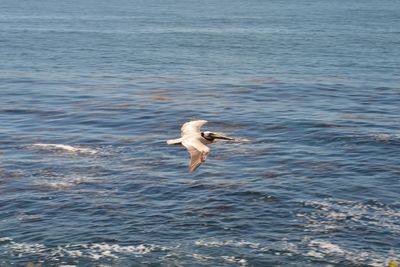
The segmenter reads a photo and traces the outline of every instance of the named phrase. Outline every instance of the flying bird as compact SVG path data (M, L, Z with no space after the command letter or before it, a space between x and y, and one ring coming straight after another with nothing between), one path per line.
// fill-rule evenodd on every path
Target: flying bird
M195 171L206 159L210 151L207 145L213 143L215 139L234 140L233 138L227 137L219 133L212 132L208 131L203 132L199 129L208 122L205 120L198 120L194 121L185 122L181 128L181 138L166 141L168 145L169 144L180 145L185 146L191 156L191 160L189 166L189 172Z

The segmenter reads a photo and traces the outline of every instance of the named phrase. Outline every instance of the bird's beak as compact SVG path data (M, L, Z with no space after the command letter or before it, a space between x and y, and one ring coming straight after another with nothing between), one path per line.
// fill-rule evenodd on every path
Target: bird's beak
M213 138L217 139L228 140L234 140L234 138L228 137L223 135L219 133L213 133Z

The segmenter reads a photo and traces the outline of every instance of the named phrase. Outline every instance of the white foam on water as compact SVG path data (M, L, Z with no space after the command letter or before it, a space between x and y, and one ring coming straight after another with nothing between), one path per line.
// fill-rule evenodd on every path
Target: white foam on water
M334 212L329 212L326 217L329 218L337 220L344 220L348 218L348 215L346 213L342 212L336 212L332 211Z
M206 262L218 262L222 261L229 264L236 264L242 266L248 266L247 260L235 255L214 256L201 254L189 254L185 251L178 250L179 245L175 247L166 247L150 244L128 245L111 244L107 243L82 243L62 245L55 248L36 243L14 242L10 237L1 237L0 241L8 242L1 247L8 249L10 253L19 257L23 257L29 255L39 255L51 259L59 259L63 257L76 258L86 258L95 261L105 259L111 260L125 257L128 255L134 255L141 256L153 252L167 251L167 257L174 257L179 258L183 255L192 257L195 260ZM194 242L196 246L212 248L224 247L237 248L249 248L255 253L272 253L275 255L284 255L288 256L299 255L319 259L323 259L327 257L334 261L340 262L344 260L360 265L377 266L383 266L387 260L400 253L399 249L393 249L386 254L345 247L331 241L332 240L314 239L306 236L300 243L295 243L289 242L285 239L275 242L261 244L244 240L199 240Z
M385 266L386 258L391 256L378 254L370 251L369 252L363 251L356 249L347 248L343 248L338 245L326 240L310 240L308 244L308 251L302 254L305 256L321 259L328 257L332 257L340 260L344 259L355 264L360 265L365 265L377 267L380 266Z
M46 246L42 244L34 243L23 243L11 242L5 246L15 253L21 254L26 253L31 253L40 254L46 252Z
M315 250L312 250L303 255L308 256L321 259L325 257L324 256L322 253L314 251Z
M45 255L51 258L68 257L75 258L79 258L83 257L92 259L93 260L99 260L103 258L116 259L122 254L141 255L156 251L165 251L167 248L160 246L150 244L130 245L127 246L115 244L100 243L84 244L69 244L55 248L50 248L42 244L32 243L20 243L12 241L4 246L12 253L21 256L25 254ZM4 239L8 241L10 239Z
M238 247L242 247L259 248L260 244L243 240L197 240L196 242L195 240L195 245L199 246L208 247L221 247L225 246Z
M374 134L370 134L369 136L373 139L379 141L385 141L383 142L392 141L399 141L400 139L400 134L394 134L380 133L376 133Z
M58 151L75 154L88 154L93 155L98 153L98 151L94 149L78 147L70 146L72 145L56 144L52 144L38 143L31 146L34 148L38 148L38 149L54 151Z
M85 182L90 182L91 178L87 177L61 176L56 175L52 176L46 176L39 178L35 179L32 184L39 186L43 188L53 189L58 190L69 189L78 185Z
M302 221L305 228L304 232L311 232L312 235L316 234L348 229L354 227L362 226L375 227L388 230L395 235L400 233L400 211L396 208L379 203L369 202L363 202L334 199L326 199L324 200L307 201L303 202L305 206L312 209L308 211L297 214L298 218ZM314 239L316 240L309 240L304 243L307 247L305 250L304 256L319 258L331 257L339 259L345 259L356 264L360 264L372 266L384 266L385 262L393 255L398 255L400 252L396 247L396 252L382 252L366 251L349 247L343 247L329 240Z
M89 247L90 250L98 251L102 252L102 255L108 255L112 258L112 253L116 253L137 254L146 254L155 250L159 249L164 250L164 248L153 245L147 245L141 244L136 246L130 245L132 246L123 246L115 244L111 245L106 243L94 243L96 244L91 244Z
M291 242L288 242L286 238L285 238L280 241L269 243L266 247L265 245L261 246L260 245L259 251L262 252L276 251L280 254L288 255L289 256L294 255L301 254L301 249L300 251L298 245Z
M338 245L333 244L328 241L322 240L312 240L309 244L309 246L313 249L315 248L320 252L324 254L337 254L341 255L345 253L344 252Z
M80 178L70 178L72 179L67 179L64 181L58 181L40 180L41 185L52 189L68 189L81 183L82 183L83 180Z
M149 253L156 250L166 250L166 248L154 245L142 244L135 246L134 245L126 246L116 244L98 243L94 243L92 244L84 244L70 245L64 248L68 255L72 257L88 257L92 259L97 260L103 258L118 258L118 254L136 254L140 255ZM73 247L75 249L69 249ZM79 254L76 253L79 252Z
M328 199L323 201L308 201L304 202L304 205L315 208L315 211L297 214L297 216L305 219L306 220L305 224L307 231L318 232L324 232L341 228L348 227L348 223L351 223L355 225L366 225L377 226L386 228L394 233L399 234L400 232L400 211L391 207L371 204L367 204L354 201Z
M213 257L208 256L194 253L195 254L190 255L195 259L201 261L206 261L213 260Z
M233 248L237 247L244 248L249 248L255 253L272 253L277 256L281 255L290 256L297 255L319 259L324 259L329 257L331 261L335 261L340 262L344 260L360 265L376 266L384 266L385 261L393 255L400 253L399 250L388 252L390 254L378 253L352 248L344 247L330 240L318 239L313 239L307 236L305 236L303 241L294 243L289 241L285 238L280 241L261 244L244 240L221 240L213 239L199 240L195 241L195 245L200 247L215 248L228 247ZM245 266L249 263L246 260L236 256L221 256L222 260L227 263L231 263L240 264L241 266ZM192 257L201 261L209 260L208 255L197 255L197 254ZM212 262L218 259L216 258L211 258ZM337 217L342 218L339 214Z
M244 259L238 258L234 256L221 256L221 257L225 262L230 263L237 263L241 265L242 266L247 266L247 261Z

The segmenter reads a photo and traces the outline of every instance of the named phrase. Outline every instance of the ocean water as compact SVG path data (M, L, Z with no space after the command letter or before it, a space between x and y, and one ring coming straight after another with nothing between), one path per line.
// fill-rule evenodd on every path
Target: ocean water
M97 1L0 0L0 266L26 266L30 261L45 266L164 266L385 266L389 260L400 261L400 48L400 2L387 0L353 1L203 0ZM165 140L179 137L181 124L192 119L208 119L205 130L218 131L237 138L236 142L218 142L210 146L211 152L206 162L192 175L187 170L189 156L183 148L166 145Z

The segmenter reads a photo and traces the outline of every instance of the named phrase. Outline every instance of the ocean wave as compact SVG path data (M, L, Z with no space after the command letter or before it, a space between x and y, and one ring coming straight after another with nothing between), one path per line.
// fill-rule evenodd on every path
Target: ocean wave
M251 242L244 240L222 240L212 239L210 240L199 240L195 241L195 245L205 247L221 247L225 246L238 247L242 247L259 248L260 244L259 243Z
M43 188L54 189L68 189L78 185L81 184L84 180L81 178L68 177L66 178L61 178L63 179L62 181L58 181L47 179L40 179L36 181L36 184Z
M373 133L375 134L370 134L369 137L374 140L380 142L396 142L394 143L400 142L400 134L396 134L380 133Z
M31 147L43 150L53 151L64 152L74 154L88 154L93 155L98 153L98 151L94 149L89 148L75 147L70 145L58 144L50 144L40 143L36 143L31 146Z
M385 253L381 253L374 251L369 250L369 251L358 249L346 247L339 246L339 245L327 240L317 239L312 240L308 240L308 248L303 255L309 257L320 259L330 258L330 260L336 263L340 263L344 260L350 262L355 265L360 266L368 266L377 267L386 266L387 261L393 258L397 258L397 255L399 255L399 249L393 249Z
M249 249L251 254L256 253L259 255L266 254L278 256L297 256L319 260L325 259L330 263L341 263L346 262L357 265L368 266L383 266L389 258L393 258L393 255L398 255L399 251L394 249L386 253L382 252L367 251L340 245L331 240L321 239L314 239L308 236L304 236L303 240L297 241L291 241L284 239L279 241L260 243L244 240L198 240L194 242L198 248L195 253L190 253L186 248L182 248L182 244L176 244L170 247L151 244L125 245L105 243L82 243L62 245L55 247L51 247L38 243L15 242L12 238L4 237L0 238L0 242L6 242L0 248L8 250L8 253L20 257L25 257L34 255L44 257L50 260L58 260L63 258L76 259L81 259L85 258L92 261L124 259L129 255L139 257L151 253L157 253L158 259L164 262L172 262L178 259L183 260L188 257L198 262L220 264L232 264L240 266L248 266L248 260L242 257L243 253L237 254L232 251L229 255L211 255L207 252L209 248L227 247L232 248ZM198 253L202 246L206 248L203 252Z
M14 255L30 255L28 254L42 255L54 259L62 257L77 258L87 258L93 260L99 260L105 258L116 259L125 254L136 255L141 255L156 251L164 251L168 248L151 244L127 245L123 245L103 243L79 244L69 244L55 248L49 247L43 244L35 243L14 242L12 239L5 239L10 242L4 246Z
M7 248L11 250L14 254L25 254L23 253L30 254L42 254L46 252L47 252L47 248L45 245L37 243L26 243L24 242L20 243L12 241L10 243L6 245Z
M221 257L225 262L230 263L236 263L241 265L239 266L247 266L247 260L233 256L221 256Z
M344 250L337 245L333 244L330 242L322 240L312 240L311 242L310 240L309 246L312 250L308 252L316 252L321 255L322 254L335 254L342 255L345 253ZM317 252L316 250L317 248Z
M35 178L31 180L32 185L39 187L41 189L55 189L60 190L65 189L69 189L83 183L90 183L95 181L96 179L90 176L77 173L65 174L52 172L42 171L34 174Z
M317 232L324 232L335 231L339 229L355 226L365 225L376 226L380 228L385 228L394 233L400 233L400 213L397 209L390 206L379 203L362 202L342 200L328 199L323 201L305 201L304 205L315 209L306 213L298 213L297 216L304 219L306 231Z
M319 239L314 239L308 236L304 236L303 240L299 241L290 241L285 238L279 241L264 243L259 243L243 240L219 240L215 239L211 240L201 240L195 241L195 245L202 247L213 248L220 248L224 247L237 248L246 248L251 250L251 253L264 254L268 254L278 256L286 256L290 257L295 256L299 256L307 258L314 258L320 260L324 259L332 263L339 263L345 261L353 264L365 266L382 266L392 255L397 253L398 251L392 251L388 254L371 252L353 248L345 247L329 240ZM247 266L247 260L238 256L220 256L223 262L240 264L242 266ZM210 257L207 255L202 255L198 256L197 254L192 256L202 261L206 260L209 261ZM211 259L214 263L219 260L215 257Z

